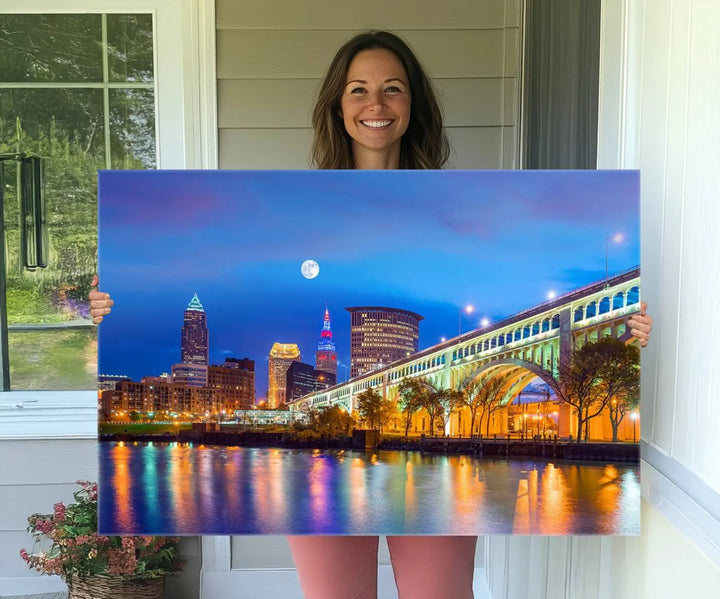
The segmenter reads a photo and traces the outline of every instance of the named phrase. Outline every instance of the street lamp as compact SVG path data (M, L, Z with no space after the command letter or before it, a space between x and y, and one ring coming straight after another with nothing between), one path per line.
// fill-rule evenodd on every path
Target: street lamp
M459 310L458 319L458 336L462 335L461 334L461 325L462 313L464 312L468 314L468 315L472 313L474 311L474 307L473 306L469 304Z
M480 323L482 327L486 327L488 326L490 322L488 318L485 317L481 319Z
M633 410L630 415L631 418L633 422L633 443L636 443L637 435L636 437L636 432L637 420L639 416L639 414L637 410Z
M608 256L609 242L612 241L616 243L620 243L623 239L622 233L616 233L610 236L605 239L605 287L609 286Z
M550 290L547 294L547 298L550 300L555 299L556 295L557 295L555 291L554 290Z

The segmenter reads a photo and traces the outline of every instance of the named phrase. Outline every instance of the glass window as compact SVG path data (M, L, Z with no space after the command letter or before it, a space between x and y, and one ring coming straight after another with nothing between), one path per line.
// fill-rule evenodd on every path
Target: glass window
M586 318L590 318L596 316L596 302L592 301L586 307Z
M584 307L580 306L575 309L574 314L574 322L578 322L584 319Z
M610 311L610 301L609 297L606 296L601 299L599 303L599 314L604 314Z
M556 329L560 327L560 318L559 314L557 314L552 317L552 322L551 327L552 329Z
M625 306L624 305L624 296L623 292L619 292L614 295L613 300L612 309L615 310L620 309Z
M635 286L627 292L627 306L635 304L639 302L639 287Z
M49 266L31 271L21 265L18 197L15 183L17 166L14 160L3 160L4 206L10 380L12 389L96 389L96 330L89 318L87 295L92 277L97 270L97 169L144 169L156 167L154 48L152 15L54 14L1 14L0 27L0 155L21 152L45 158L45 192L49 249Z

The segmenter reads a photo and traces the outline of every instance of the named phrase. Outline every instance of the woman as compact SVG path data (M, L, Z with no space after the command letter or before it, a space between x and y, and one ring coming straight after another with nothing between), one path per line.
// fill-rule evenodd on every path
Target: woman
M429 80L409 47L395 35L387 32L371 32L356 36L344 45L334 57L323 83L312 117L314 134L312 160L319 169L440 169L446 164L449 154L449 146L442 127L442 115ZM400 599L469 599L473 597L472 586L477 536L388 536L388 543ZM292 536L289 542L305 596L309 599L371 599L376 597L378 536ZM94 291L90 294L92 320L98 324L114 304L108 294ZM631 331L645 346L653 321L644 312L644 304L640 315L630 319Z

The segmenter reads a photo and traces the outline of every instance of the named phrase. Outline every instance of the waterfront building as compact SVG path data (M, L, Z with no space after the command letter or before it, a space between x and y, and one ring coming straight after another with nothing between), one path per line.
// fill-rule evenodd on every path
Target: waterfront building
M337 372L337 356L331 326L329 311L326 304L320 339L318 343L318 348L316 352L315 369L319 371L324 371L333 375L333 380L335 380Z
M313 368L311 365L300 362L292 362L287 370L286 377L286 402L291 401L309 393L323 389L334 385L336 381L336 377L334 373L324 371Z
M286 376L288 367L294 362L301 362L301 354L297 344L287 344L275 342L272 347L269 354L268 379L268 391L267 404L268 408L273 409L286 402Z
M209 339L205 312L196 292L184 312L184 322L181 331L181 363L208 365L208 355Z
M115 389L117 383L124 381L129 381L132 379L126 375L112 375L98 374L98 391L110 390Z
M214 414L225 409L228 414L232 406L223 406L219 391L205 387L199 387L176 383L164 382L142 382L124 381L117 384L116 389L102 392L102 402L104 415L108 417L115 413L124 413L126 417L132 412L150 413L165 412L183 418L193 414L197 415Z
M203 364L191 363L180 363L172 365L172 382L195 387L206 387L208 384L208 366Z
M254 360L248 359L226 358L224 364L208 366L208 379L207 386L219 391L224 407L234 410L246 409L254 404L255 396L255 365Z
M386 366L395 361L406 358L418 351L419 323L423 316L406 310L384 307L367 306L345 308L351 315L351 378Z

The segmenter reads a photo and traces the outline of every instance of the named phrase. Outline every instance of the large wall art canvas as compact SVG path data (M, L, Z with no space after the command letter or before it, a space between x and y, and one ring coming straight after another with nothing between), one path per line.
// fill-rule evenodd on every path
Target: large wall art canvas
M627 319L641 311L639 257L639 174L634 171L102 171L99 176L99 288L110 293L116 305L99 327L100 531L115 534L639 534L640 521L639 456L639 343L632 338Z

